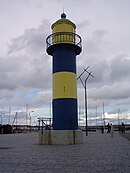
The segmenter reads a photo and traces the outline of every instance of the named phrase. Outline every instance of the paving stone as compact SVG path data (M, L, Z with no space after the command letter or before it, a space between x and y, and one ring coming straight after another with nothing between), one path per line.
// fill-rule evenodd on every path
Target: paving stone
M102 134L98 132L89 133L87 138L84 133L84 140L83 144L73 145L38 145L38 133L14 134L4 135L0 135L0 172L5 173L130 173L130 141L123 137L117 132L115 133L113 139L109 133Z

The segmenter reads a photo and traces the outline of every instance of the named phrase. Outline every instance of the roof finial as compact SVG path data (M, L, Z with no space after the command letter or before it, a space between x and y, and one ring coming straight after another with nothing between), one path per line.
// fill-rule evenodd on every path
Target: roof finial
M61 18L64 19L66 18L66 14L64 12L64 5L63 8L63 13L61 14Z
M66 14L64 13L62 13L61 16L62 19L65 19L66 18Z

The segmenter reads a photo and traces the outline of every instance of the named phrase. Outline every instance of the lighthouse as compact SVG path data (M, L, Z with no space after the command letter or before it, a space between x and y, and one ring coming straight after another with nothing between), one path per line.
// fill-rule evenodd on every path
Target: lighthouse
M76 62L76 56L80 54L82 50L81 43L82 42L81 37L77 34L76 33L76 26L73 22L66 18L66 14L62 12L61 17L62 18L52 24L51 28L52 30L52 34L47 37L46 41L47 45L47 49L46 50L48 54L52 56L52 77L53 89L52 111L53 121L52 125L53 129L50 133L51 138L48 140L53 144L70 144L81 143L82 141L82 136L81 134L82 132L78 130L78 120L77 97L77 85Z

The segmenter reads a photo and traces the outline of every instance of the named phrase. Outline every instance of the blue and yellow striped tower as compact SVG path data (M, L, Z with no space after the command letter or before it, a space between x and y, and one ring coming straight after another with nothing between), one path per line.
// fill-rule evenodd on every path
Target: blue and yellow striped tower
M76 26L74 23L67 19L65 13L61 14L61 18L51 26L52 30L52 34L48 36L46 40L47 44L47 53L53 57L53 129L56 130L77 130L78 128L78 123L77 102L77 85L76 64L76 55L79 55L81 52L81 38L80 36L76 34Z
M72 22L70 20L66 19L66 15L63 13L60 19L53 24L52 25L52 33L47 39L47 53L53 57L53 129L56 130L74 130L78 129L78 125L77 106L77 86L76 65L76 55L79 55L81 51L81 37L75 33L76 27L76 25Z

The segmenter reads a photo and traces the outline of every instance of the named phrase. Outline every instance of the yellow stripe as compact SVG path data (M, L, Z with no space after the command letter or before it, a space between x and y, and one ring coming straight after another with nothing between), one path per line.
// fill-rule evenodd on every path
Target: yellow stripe
M53 99L60 98L77 98L77 81L76 77L77 78L75 73L69 72L56 72L58 73L54 73L53 76Z

